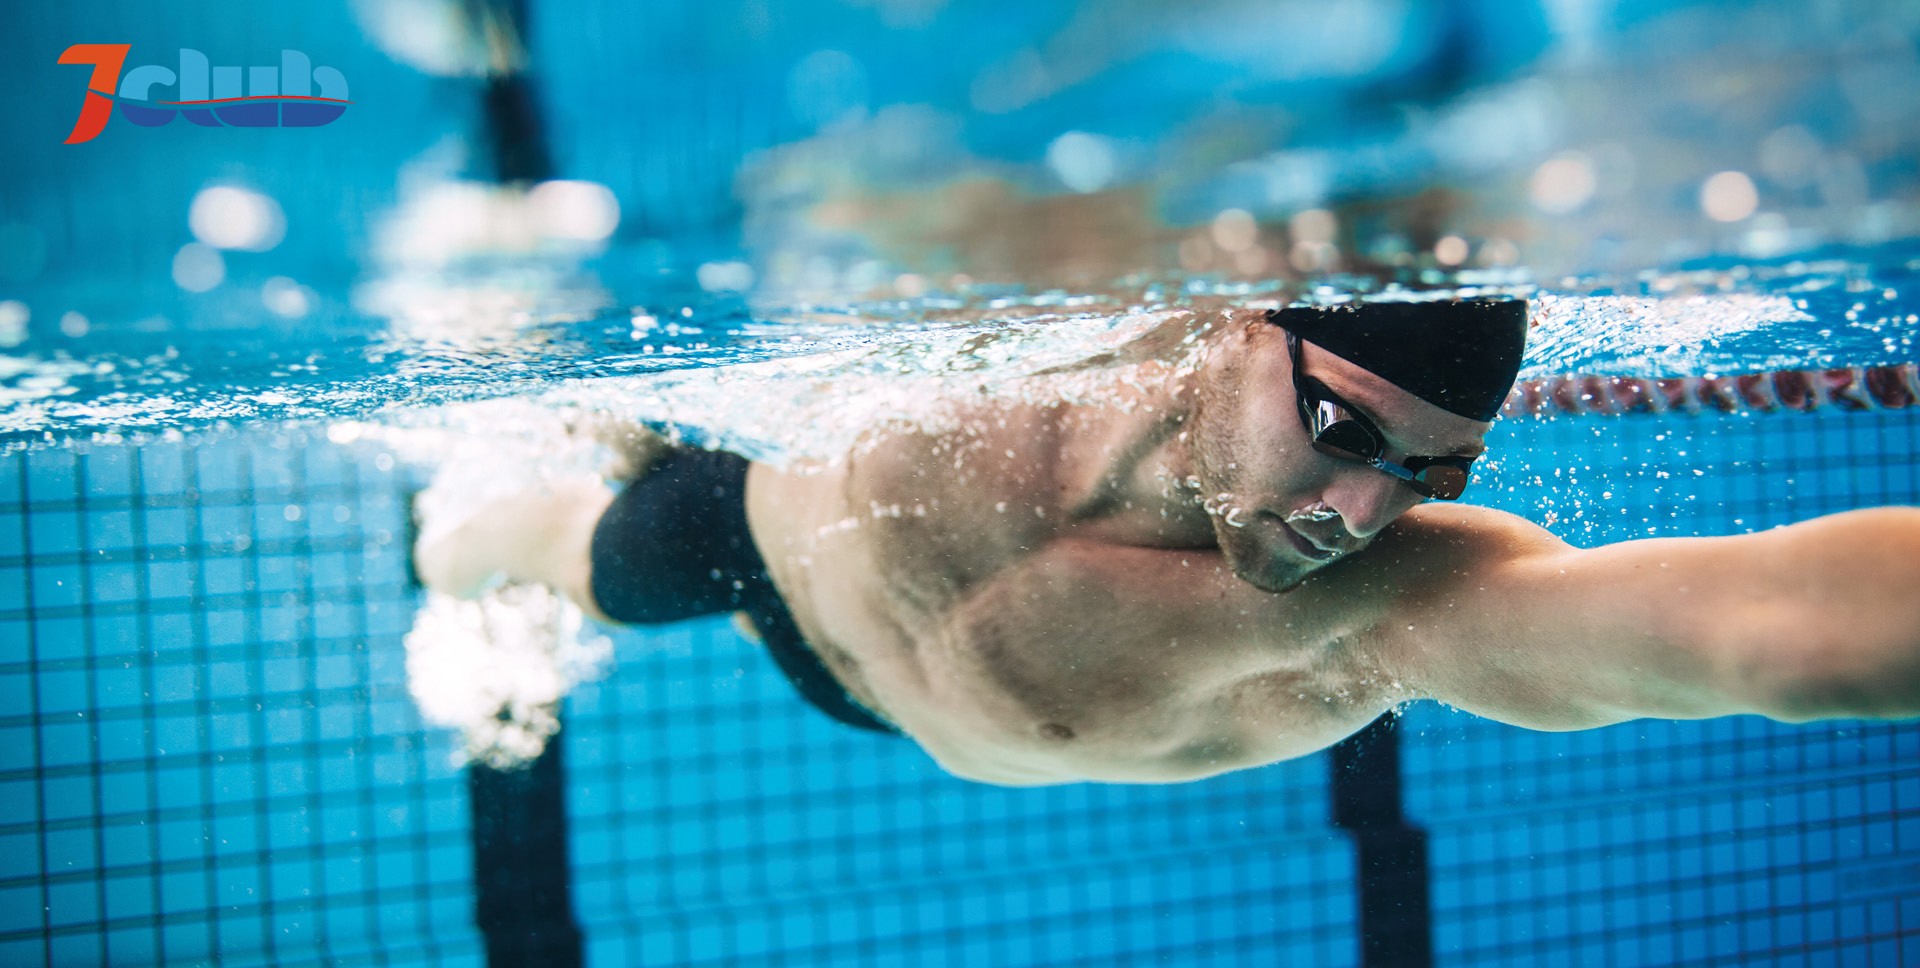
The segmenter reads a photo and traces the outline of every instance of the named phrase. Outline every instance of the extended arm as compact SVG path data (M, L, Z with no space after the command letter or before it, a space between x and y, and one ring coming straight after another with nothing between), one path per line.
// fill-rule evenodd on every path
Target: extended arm
M1453 508L1415 514L1369 567L1405 569L1410 580L1380 631L1422 692L1494 719L1538 729L1576 729L1643 717L1692 718L1754 712L1790 722L1824 718L1920 716L1920 508L1884 508L1830 516L1771 531L1735 537L1633 541L1589 550L1573 549L1518 518L1480 509Z

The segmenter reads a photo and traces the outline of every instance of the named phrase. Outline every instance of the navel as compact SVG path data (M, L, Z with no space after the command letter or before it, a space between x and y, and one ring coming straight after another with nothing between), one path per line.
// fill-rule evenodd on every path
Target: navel
M1069 741L1075 738L1075 731L1065 724L1050 722L1041 724L1039 731L1044 738L1062 742Z

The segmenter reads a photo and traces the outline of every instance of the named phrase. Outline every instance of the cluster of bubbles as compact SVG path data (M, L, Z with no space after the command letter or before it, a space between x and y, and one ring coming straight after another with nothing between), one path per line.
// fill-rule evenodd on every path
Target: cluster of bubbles
M515 767L537 758L559 728L558 709L561 700L580 682L599 677L611 659L612 641L587 623L579 608L544 586L511 584L474 601L429 594L405 639L408 688L423 718L431 724L459 730L464 739L462 759L500 769Z

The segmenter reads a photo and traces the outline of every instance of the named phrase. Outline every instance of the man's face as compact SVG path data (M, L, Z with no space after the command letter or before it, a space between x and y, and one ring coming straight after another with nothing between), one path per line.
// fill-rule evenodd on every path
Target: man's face
M1225 334L1198 376L1195 408L1189 427L1189 451L1202 496L1210 509L1218 543L1237 576L1269 592L1290 589L1316 570L1365 547L1377 533L1424 498L1405 483L1372 466L1316 452L1300 419L1284 329L1257 321ZM1343 359L1304 342L1300 367L1374 422L1387 441L1386 460L1403 461L1410 455L1478 455L1490 424L1452 414L1418 398Z

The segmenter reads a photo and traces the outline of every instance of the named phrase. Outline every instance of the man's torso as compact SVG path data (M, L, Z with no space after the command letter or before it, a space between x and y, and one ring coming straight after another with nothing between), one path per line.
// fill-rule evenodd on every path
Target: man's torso
M1178 429L1137 408L1006 403L980 405L950 430L888 432L842 461L782 470L756 464L749 485L749 515L756 541L800 626L828 666L855 697L899 725L953 773L1001 783L1043 783L1085 778L1150 781L1192 778L1308 752L1363 726L1387 704L1387 674L1368 664L1357 640L1370 608L1338 608L1339 582L1320 581L1281 596L1261 592L1232 577L1213 542L1210 523L1166 476Z

